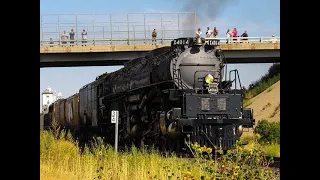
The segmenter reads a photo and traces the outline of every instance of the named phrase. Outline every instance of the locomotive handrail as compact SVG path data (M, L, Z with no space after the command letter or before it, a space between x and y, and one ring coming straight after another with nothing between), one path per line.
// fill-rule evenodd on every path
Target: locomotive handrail
M230 71L229 72L229 81L231 81L231 73L234 72L234 80L231 82L235 82L235 89L237 89L237 77L239 82L240 87L240 91L242 88L242 84L241 83L239 74L237 69L235 69Z
M65 41L57 40L40 40L40 47L46 47L67 46L81 46L85 45L90 46L103 46L124 45L148 45L152 44L163 45L170 45L172 41L177 38L159 38L155 39L156 41L157 42L152 42L153 39L151 38L130 39L126 38L118 39L113 39L109 38L111 39L97 39L81 40L83 39L77 40L69 40ZM204 38L206 43L207 42L214 40L220 41L220 44L242 43L280 43L280 37L240 37L228 38L225 37L221 38Z

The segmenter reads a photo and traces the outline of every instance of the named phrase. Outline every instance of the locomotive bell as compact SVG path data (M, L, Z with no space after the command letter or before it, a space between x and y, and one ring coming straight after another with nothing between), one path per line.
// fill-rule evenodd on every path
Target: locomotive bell
M196 43L195 41L194 45L201 46L202 45L202 41L201 37L197 37L196 39Z

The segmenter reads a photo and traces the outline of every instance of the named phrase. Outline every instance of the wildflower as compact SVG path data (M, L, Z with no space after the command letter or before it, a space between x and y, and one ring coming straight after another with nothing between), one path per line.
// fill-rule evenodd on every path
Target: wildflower
M250 156L251 155L253 154L253 150L251 149L249 149Z
M236 176L238 176L238 171L234 171L233 175Z
M100 151L97 153L101 156L102 155L102 151Z
M207 149L205 145L204 147L199 148L201 149L201 152L206 152L206 148Z
M197 149L201 146L196 142L190 146L194 149Z
M189 171L186 172L187 175L191 175L191 172Z
M261 158L256 158L255 161L258 165L259 164L261 160L259 159Z
M206 151L207 153L211 153L212 152L212 148L207 148Z

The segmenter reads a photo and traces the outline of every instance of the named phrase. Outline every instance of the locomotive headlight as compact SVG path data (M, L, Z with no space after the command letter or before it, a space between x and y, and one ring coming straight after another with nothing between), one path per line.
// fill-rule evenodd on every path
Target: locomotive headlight
M210 74L209 74L205 76L205 82L208 84L212 84L214 81L214 77Z

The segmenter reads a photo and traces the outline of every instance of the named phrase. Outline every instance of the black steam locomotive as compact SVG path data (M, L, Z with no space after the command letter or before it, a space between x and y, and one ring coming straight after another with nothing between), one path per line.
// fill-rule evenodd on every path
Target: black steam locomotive
M172 41L170 47L159 48L151 51L144 57L134 59L126 63L123 69L110 73L106 73L98 77L93 82L82 87L77 94L77 101L67 108L60 108L59 116L54 107L64 101L56 102L49 107L49 115L45 116L45 124L56 118L60 122L64 122L66 128L73 129L80 137L102 136L110 143L114 144L115 124L111 123L111 110L119 110L119 145L131 145L134 141L138 146L143 145L153 146L168 150L178 151L185 148L184 140L189 137L191 141L210 147L215 146L225 150L230 149L235 142L240 138L245 127L250 128L254 126L253 111L243 107L243 92L237 69L227 73L225 59L222 50L217 49L218 41L210 40L206 42L199 38L180 38ZM74 120L79 123L66 123ZM77 106L78 110L71 110Z

